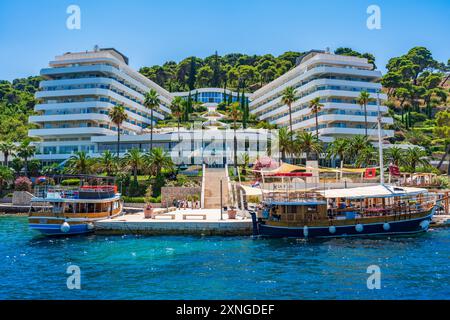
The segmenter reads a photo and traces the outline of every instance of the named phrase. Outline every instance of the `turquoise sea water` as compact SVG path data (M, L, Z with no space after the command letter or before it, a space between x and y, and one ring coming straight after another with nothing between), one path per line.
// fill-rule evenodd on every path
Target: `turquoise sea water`
M209 237L167 236L149 237L129 235L125 236L81 236L65 238L45 238L28 229L26 217L0 217L0 274L1 278L0 299L450 299L450 229L433 230L423 235L407 238L375 239L338 239L319 242L309 242L294 240L253 239L249 237ZM81 270L81 290L68 290L66 283L67 277L66 270L69 265L78 265ZM367 290L368 265L378 265L381 269L381 290Z

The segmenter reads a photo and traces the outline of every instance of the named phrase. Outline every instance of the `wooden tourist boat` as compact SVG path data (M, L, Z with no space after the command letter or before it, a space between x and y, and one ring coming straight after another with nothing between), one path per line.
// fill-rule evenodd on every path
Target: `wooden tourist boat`
M271 237L322 238L358 236L403 235L419 233L427 231L434 213L437 208L437 196L424 189L380 185L343 189L321 190L293 188L291 184L288 188L263 192L263 199L262 204L257 212L251 212L253 223L254 235Z
M30 228L47 235L69 235L89 233L94 231L94 221L115 217L122 214L123 205L120 193L117 192L117 187L109 182L112 178L92 176L77 176L82 184L78 187L68 187L49 185L37 187L35 191L35 196L31 201L31 205L28 219ZM95 185L84 183L95 180ZM69 176L58 176L57 179L61 179L69 177Z

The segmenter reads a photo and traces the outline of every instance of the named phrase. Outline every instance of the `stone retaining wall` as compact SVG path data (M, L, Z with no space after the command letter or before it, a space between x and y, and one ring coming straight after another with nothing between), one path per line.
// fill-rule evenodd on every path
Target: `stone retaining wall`
M201 188L200 186L198 187L162 187L161 192L161 202L165 207L165 203L172 207L174 199L175 200L187 200L187 196L197 195L198 196L198 200L200 201L201 193Z
M28 205L28 207L31 203L31 199L35 196L34 195L26 191L14 191L12 199L12 204L15 205Z

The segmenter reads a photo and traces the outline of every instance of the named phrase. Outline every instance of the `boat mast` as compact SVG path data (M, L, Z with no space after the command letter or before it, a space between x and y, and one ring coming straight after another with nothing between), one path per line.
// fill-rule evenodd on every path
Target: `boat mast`
M377 101L378 115L377 120L378 130L378 134L379 154L380 174L380 184L384 186L384 172L383 153L382 140L381 121L380 103L379 98L379 93L377 93Z

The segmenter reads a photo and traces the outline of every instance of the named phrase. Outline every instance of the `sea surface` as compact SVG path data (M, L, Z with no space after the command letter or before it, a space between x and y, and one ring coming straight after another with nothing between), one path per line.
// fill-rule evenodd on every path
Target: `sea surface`
M450 299L450 229L436 229L420 236L396 238L372 239L338 239L321 241L254 239L250 237L200 237L178 236L102 236L94 235L59 238L45 238L28 229L26 217L0 217L0 299ZM380 268L380 289L368 289L368 267L374 265ZM69 266L77 266L80 271L80 289L68 289L67 278L74 275L66 273ZM70 278L69 284L77 284Z

